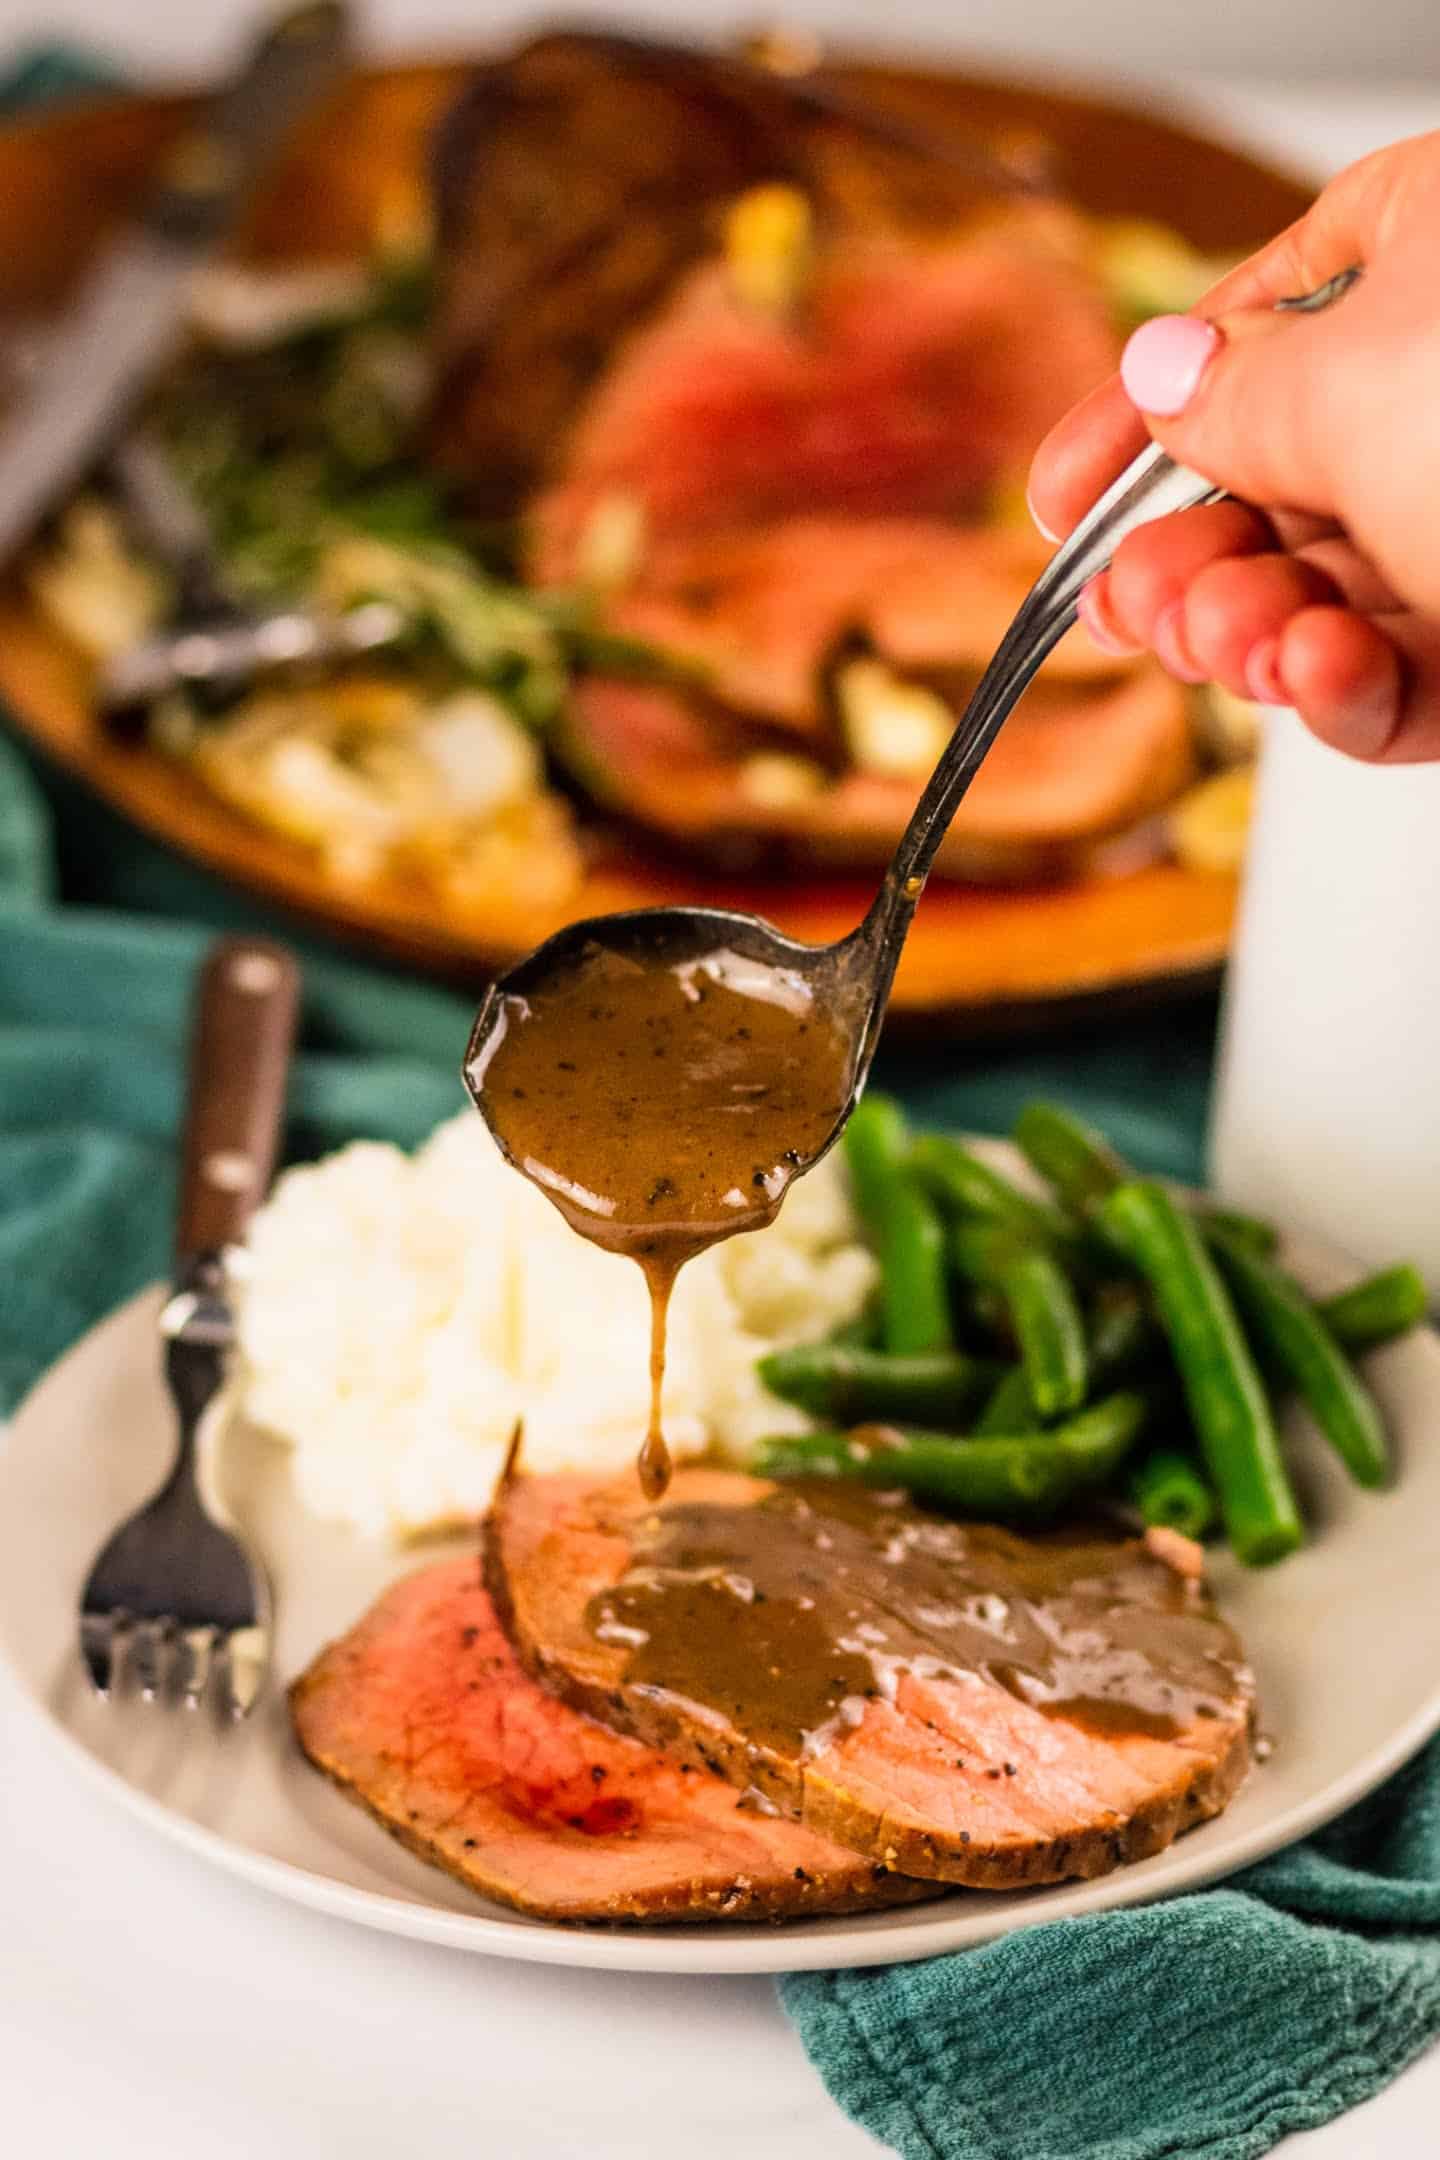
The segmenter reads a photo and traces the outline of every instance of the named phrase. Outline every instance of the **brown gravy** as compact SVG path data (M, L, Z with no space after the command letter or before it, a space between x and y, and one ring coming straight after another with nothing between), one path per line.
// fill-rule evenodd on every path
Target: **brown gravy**
M815 1004L803 977L723 948L682 963L636 959L596 945L587 949L573 967L535 991L507 995L480 1074L487 1117L511 1161L539 1186L582 1237L641 1265L652 1299L651 1415L638 1466L647 1498L663 1493L671 1470L661 1425L666 1313L675 1278L683 1263L712 1243L771 1222L793 1177L812 1160L829 1138L847 1098L849 1039Z
M628 1649L627 1681L696 1704L736 1724L756 1744L790 1760L804 1754L831 1731L857 1720L869 1699L893 1696L898 1674L976 1672L1035 1708L1100 1731L1137 1731L1164 1738L1233 1697L1245 1660L1239 1644L1198 1585L1187 1582L1135 1541L1072 1538L1026 1539L991 1525L953 1523L924 1515L899 1497L838 1482L812 1482L780 1488L754 1504L671 1504L647 1518L626 1575L591 1600L586 1617L598 1639Z

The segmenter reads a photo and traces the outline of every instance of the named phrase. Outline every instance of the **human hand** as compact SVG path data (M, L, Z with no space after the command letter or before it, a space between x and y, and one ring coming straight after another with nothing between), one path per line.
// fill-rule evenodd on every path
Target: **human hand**
M1318 736L1355 756L1383 763L1440 758L1440 131L1389 147L1340 174L1307 214L1216 286L1192 315L1157 317L1131 337L1118 375L1071 412L1047 437L1033 463L1029 496L1038 523L1052 538L1064 535L1149 438L1238 498L1159 520L1129 536L1082 597L1081 617L1100 644L1126 652L1150 647L1182 681L1213 680L1264 703L1294 705ZM1323 312L1277 311L1276 302L1314 292L1355 265L1362 276Z

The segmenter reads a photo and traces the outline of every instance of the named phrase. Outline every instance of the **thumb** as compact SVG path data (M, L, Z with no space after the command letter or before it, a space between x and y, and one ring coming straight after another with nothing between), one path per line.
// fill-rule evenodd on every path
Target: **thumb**
M1337 431L1334 420L1348 356L1342 314L1298 315L1263 306L1215 316L1171 315L1151 319L1133 334L1122 357L1121 376L1126 394L1169 454L1228 491L1264 509L1304 510L1329 519L1338 513Z
M1166 450L1216 483L1262 508L1306 510L1326 519L1338 516L1336 466L1374 401L1372 371L1361 362L1366 340L1380 335L1384 311L1374 272L1404 202L1422 206L1403 222L1433 230L1433 198L1440 194L1436 137L1391 146L1350 167L1330 182L1306 214L1212 288L1195 315L1159 317L1136 330L1121 361L1123 387ZM1323 302L1319 312L1296 312L1300 296ZM1357 284L1349 272L1367 266Z

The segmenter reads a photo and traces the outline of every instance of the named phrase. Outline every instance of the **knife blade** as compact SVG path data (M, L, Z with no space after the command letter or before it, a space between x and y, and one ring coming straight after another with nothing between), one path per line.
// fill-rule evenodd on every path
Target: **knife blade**
M351 50L349 13L342 0L308 0L267 27L234 80L212 100L201 119L170 147L154 188L133 224L87 275L55 338L47 343L46 360L0 430L0 565L7 561L53 505L80 482L175 344L184 321L193 271L217 251L237 211L301 114L341 76Z

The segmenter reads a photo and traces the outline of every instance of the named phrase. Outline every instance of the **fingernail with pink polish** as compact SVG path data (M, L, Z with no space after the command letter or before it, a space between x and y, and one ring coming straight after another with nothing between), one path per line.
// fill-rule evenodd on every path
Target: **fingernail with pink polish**
M1142 648L1123 636L1110 619L1104 596L1103 577L1102 573L1083 587L1078 597L1077 610L1080 621L1094 644L1102 651L1120 657L1134 657Z
M1244 672L1248 693L1256 702L1269 706L1285 705L1289 700L1279 670L1280 640L1276 635L1260 639L1247 656Z
M1183 601L1174 601L1157 618L1152 634L1152 643L1155 653L1169 673L1185 683L1199 684L1209 680L1207 673L1197 667L1185 641Z
M1178 416L1192 400L1208 365L1223 339L1215 325L1192 315L1159 316L1141 325L1131 336L1122 355L1121 372L1125 392L1140 411L1162 417Z

